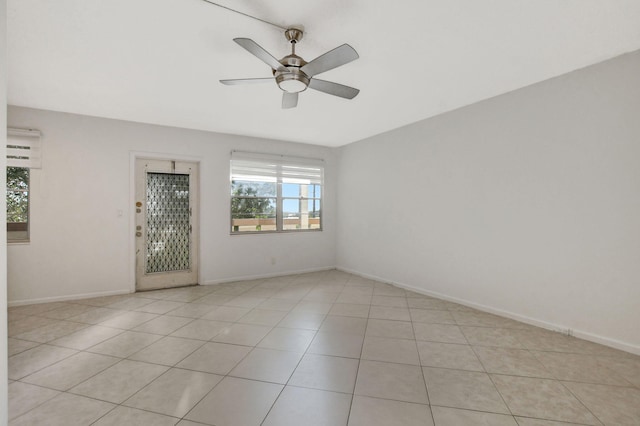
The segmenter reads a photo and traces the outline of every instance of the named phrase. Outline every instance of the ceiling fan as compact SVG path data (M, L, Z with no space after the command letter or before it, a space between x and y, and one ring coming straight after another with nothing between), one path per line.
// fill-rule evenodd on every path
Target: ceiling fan
M282 108L286 109L297 107L299 93L309 88L332 95L348 99L352 99L358 94L359 90L348 86L315 78L317 75L353 61L359 57L356 51L349 44L344 44L308 62L295 53L295 45L302 39L303 31L296 28L290 28L285 31L285 37L291 44L292 53L278 60L250 38L235 38L234 41L242 47L271 67L274 77L262 78L234 79L220 80L224 85L233 85L259 83L263 83L275 81L279 88L283 91Z

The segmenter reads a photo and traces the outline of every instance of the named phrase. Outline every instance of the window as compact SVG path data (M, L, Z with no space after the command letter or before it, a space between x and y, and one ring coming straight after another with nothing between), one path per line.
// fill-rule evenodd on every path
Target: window
M321 206L322 200L323 160L297 158L233 151L231 161L231 233L299 231L322 230Z
M9 241L21 241L29 239L29 229L28 225L29 211L29 169L21 167L7 167L7 237Z
M6 200L7 214L7 239L12 242L29 241L30 181L31 169L41 167L40 148L40 132L34 130L8 129L7 134Z

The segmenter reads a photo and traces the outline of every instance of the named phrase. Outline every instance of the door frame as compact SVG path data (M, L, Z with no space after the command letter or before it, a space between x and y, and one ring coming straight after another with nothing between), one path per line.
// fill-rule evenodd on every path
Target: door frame
M202 199L201 195L202 157L198 156L190 156L178 154L150 152L130 151L129 178L129 203L125 211L129 211L129 224L128 228L129 236L129 248L128 252L129 266L129 290L131 294L136 292L136 215L135 205L136 199L136 160L147 160L184 161L197 163L199 170L199 178L195 183L198 187L199 198L197 207L198 211L198 217L201 217ZM198 235L198 247L196 259L198 265L198 282L202 284L202 267L201 258L202 248L201 227L199 222L197 229Z

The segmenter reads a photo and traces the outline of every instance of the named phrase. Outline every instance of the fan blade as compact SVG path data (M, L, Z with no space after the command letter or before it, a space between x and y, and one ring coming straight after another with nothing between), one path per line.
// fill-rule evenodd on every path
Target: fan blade
M310 81L308 87L313 89L319 91L336 96L348 99L352 99L359 94L359 89L354 88L336 83L313 78Z
M236 79L232 79L220 80L220 83L227 85L233 85L252 84L265 83L270 82L274 82L274 78L268 77L270 78L258 78Z
M293 93L285 92L283 93L282 104L282 108L285 109L295 108L297 106L298 100L298 93Z
M286 72L288 71L280 62L263 48L251 39L245 38L235 38L234 41L249 52L264 62L268 65L275 70Z
M330 70L359 58L359 56L353 48L347 44L344 44L316 58L302 67L301 70L310 77Z

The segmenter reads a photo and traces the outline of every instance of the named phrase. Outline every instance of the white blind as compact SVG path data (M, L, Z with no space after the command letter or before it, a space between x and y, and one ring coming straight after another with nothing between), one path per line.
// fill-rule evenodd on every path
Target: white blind
M303 158L244 152L238 151L233 151L231 157L231 179L235 181L241 180L246 181L271 182L306 184L322 184L324 165L324 161L320 159Z
M42 163L41 148L41 133L36 130L17 129L7 128L7 166L12 167L41 168Z

